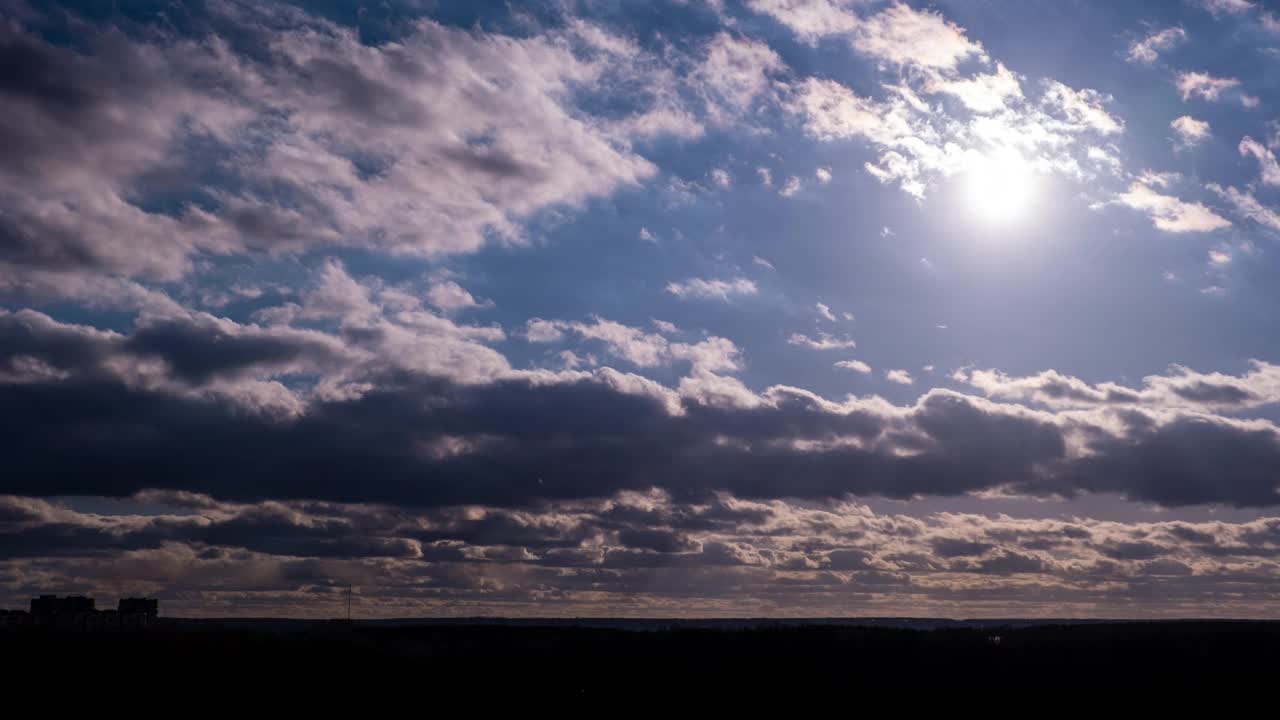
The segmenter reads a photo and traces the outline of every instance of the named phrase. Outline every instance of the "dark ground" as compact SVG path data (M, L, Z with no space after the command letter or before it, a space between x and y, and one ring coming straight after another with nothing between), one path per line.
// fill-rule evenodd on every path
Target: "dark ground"
M945 687L982 688L1033 687L1065 692L1084 687L1253 689L1271 687L1280 676L1280 623L1226 622L1101 623L1027 626L943 623L931 630L902 627L920 621L881 621L879 626L851 626L832 621L810 624L759 624L750 621L670 624L659 621L598 623L593 626L515 622L502 625L440 622L429 624L252 621L162 621L160 626L138 631L80 632L23 629L0 632L4 680L17 688L24 679L83 672L100 682L204 683L213 678L239 688L266 682L280 688L303 682L307 688L393 684L447 694L473 688L573 697L646 693L738 693L794 689L808 691Z

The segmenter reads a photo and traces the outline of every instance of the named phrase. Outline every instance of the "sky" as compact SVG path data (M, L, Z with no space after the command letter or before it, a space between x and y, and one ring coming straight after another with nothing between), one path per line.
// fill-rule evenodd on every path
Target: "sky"
M343 613L349 586L356 616L648 616L1277 617L1280 566L1280 3L1245 0L1106 2L1027 0L653 0L97 3L0 1L0 606L19 607L41 592L155 596L165 615L330 617Z

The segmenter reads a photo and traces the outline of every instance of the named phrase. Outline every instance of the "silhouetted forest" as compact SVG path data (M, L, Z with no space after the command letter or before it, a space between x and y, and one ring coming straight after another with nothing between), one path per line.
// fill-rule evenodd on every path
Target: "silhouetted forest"
M1123 623L918 629L827 624L722 628L683 626L645 630L551 624L390 625L332 622L178 622L135 632L67 632L27 629L0 633L11 681L55 667L90 667L99 680L138 678L181 681L208 677L236 683L408 682L442 691L478 686L546 695L609 695L634 691L728 693L745 690L953 687L1172 686L1261 686L1271 682L1280 666L1280 623L1229 622Z

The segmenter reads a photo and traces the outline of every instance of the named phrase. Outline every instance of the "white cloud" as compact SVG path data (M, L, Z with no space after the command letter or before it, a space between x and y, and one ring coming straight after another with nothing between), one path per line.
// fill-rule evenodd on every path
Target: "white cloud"
M1104 106L1111 101L1111 97L1090 89L1075 90L1057 81L1049 81L1042 102L1051 107L1057 108L1073 122L1093 129L1104 135L1122 132L1124 128L1124 123L1108 113Z
M658 331L665 334L673 334L678 332L678 327L673 323L657 319L651 319L651 322Z
M835 322L837 318L832 312L829 306L823 303L819 302L815 304L818 313L821 317L830 321Z
M731 371L739 369L740 350L728 339L713 336L695 344L671 342L662 335L593 315L587 322L535 319L527 323L526 337L533 341L536 336L542 342L556 341L571 333L585 340L602 343L607 354L642 368L649 368L670 364L675 361L688 361L694 370L704 373ZM676 326L654 319L653 324L662 332L676 332Z
M1269 185L1280 185L1280 164L1272 151L1250 137L1246 135L1239 145L1239 151L1242 156L1252 156L1259 161L1262 182Z
M901 2L895 2L883 11L860 22L852 31L851 42L854 48L872 57L900 67L914 67L952 72L963 61L970 58L985 60L987 55L980 44L968 39L963 28L945 19L941 14L925 10L916 10Z
M1119 202L1131 208L1148 212L1155 227L1162 230L1175 233L1194 232L1207 232L1230 227L1231 223L1202 204L1183 201L1175 197L1160 194L1140 182L1134 182L1126 192L1117 196Z
M1248 12L1254 9L1255 5L1251 0L1196 0L1196 4L1208 11L1215 16L1224 15L1240 15Z
M1184 101L1189 101L1194 95L1209 101L1217 101L1222 92L1240 86L1240 81L1234 78L1216 77L1203 72L1183 72L1178 74L1175 84Z
M818 167L815 171L815 178L822 184L826 184L830 182L832 178L832 173L830 167Z
M1262 205L1251 192L1238 190L1234 187L1223 188L1217 185L1209 185L1208 187L1233 205L1238 213L1272 229L1280 231L1280 213Z
M1037 106L1018 95L1004 95L1006 106L1001 111L957 117L921 104L912 92L896 86L887 98L879 101L857 95L852 90L832 80L808 78L792 86L786 110L800 118L807 133L823 141L857 138L867 141L880 155L864 164L864 169L882 183L895 185L920 200L934 181L955 175L982 162L991 153L1017 152L1039 173L1057 173L1083 180L1080 162L1091 146L1082 141L1089 134L1105 136L1121 132L1125 125L1105 108L1112 99L1091 89L1078 90L1056 82L1048 82ZM944 91L952 79L935 73L926 77L924 91ZM995 106L976 103L983 109Z
M669 282L664 291L682 299L713 299L727 301L733 296L756 295L758 288L754 282L746 278L738 278L730 280L693 278L683 282Z
M769 270L776 270L775 266L769 261L765 259L758 256L753 256L752 260L753 264L758 266L763 267Z
M801 187L801 180L796 176L789 176L786 181L783 188L779 189L779 194L785 197L791 197L800 191Z
M692 81L699 87L706 101L707 113L712 122L723 125L750 116L757 99L771 92L770 75L785 70L785 65L777 54L764 42L720 32L707 44L705 58L692 75Z
M526 323L525 337L528 341L538 343L556 342L563 339L564 334L559 325L556 321L550 321L539 318L531 318Z
M845 360L834 363L835 368L845 369L864 374L868 374L872 372L872 367L863 361L857 360Z
M852 32L858 25L859 21L850 6L866 0L749 0L748 6L756 12L769 15L787 27L803 41L811 45L823 37Z
M492 301L477 301L470 293L455 282L446 280L433 284L427 292L427 301L433 306L446 312L450 312L473 307L492 307Z
M816 339L800 333L794 333L787 340L787 344L802 346L817 350L850 349L856 347L856 342L848 337L838 338L826 332L819 332Z
M731 186L732 182L731 178L728 172L721 168L713 168L710 172L710 176L714 185L723 189Z
M1185 115L1177 118L1170 123L1171 128L1177 133L1178 144L1183 147L1192 147L1210 137L1210 124L1206 121L1202 121Z
M1158 59L1160 53L1173 47L1185 41L1188 36L1185 30L1180 27L1171 27L1153 33L1131 45L1128 56L1129 61L1149 64Z
M927 92L951 94L960 100L965 107L977 113L991 113L1005 109L1008 101L1023 97L1019 75L1008 70L1003 64L997 63L996 73L984 74L961 79L944 79L940 78L930 81L926 86Z
M886 379L891 382L898 384L907 385L913 384L914 380L908 371L901 369L893 369L886 372Z
M771 170L766 167L756 167L757 174L762 184L770 187L773 183L773 178Z

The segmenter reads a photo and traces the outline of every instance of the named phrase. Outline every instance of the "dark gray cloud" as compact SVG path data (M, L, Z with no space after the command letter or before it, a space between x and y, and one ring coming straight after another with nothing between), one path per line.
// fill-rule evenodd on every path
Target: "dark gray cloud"
M914 406L896 409L876 404L833 408L804 393L785 392L751 406L704 404L686 399L675 413L667 395L620 389L608 375L569 375L552 380L511 376L483 383L465 383L367 364L351 365L348 352L330 336L313 331L245 326L198 315L144 323L127 336L58 323L37 312L0 315L0 367L14 377L0 385L0 398L10 410L0 422L0 448L13 468L0 483L0 491L36 495L81 494L120 496L151 488L195 491L232 499L295 498L437 506L461 504L518 505L545 499L598 498L623 490L662 488L683 497L704 498L721 489L741 497L829 499L858 494L905 498L1000 489L1044 495L1107 492L1166 505L1216 503L1252 506L1275 505L1280 447L1273 427L1196 416L1157 420L1130 409L1113 417L1130 419L1121 432L1106 427L1107 416L1058 416L942 391L926 393ZM354 397L312 393L297 398L269 378L334 372L369 386ZM289 415L254 412L242 396L270 391L284 393L298 405ZM1071 438L1084 438L1089 452L1070 452Z

